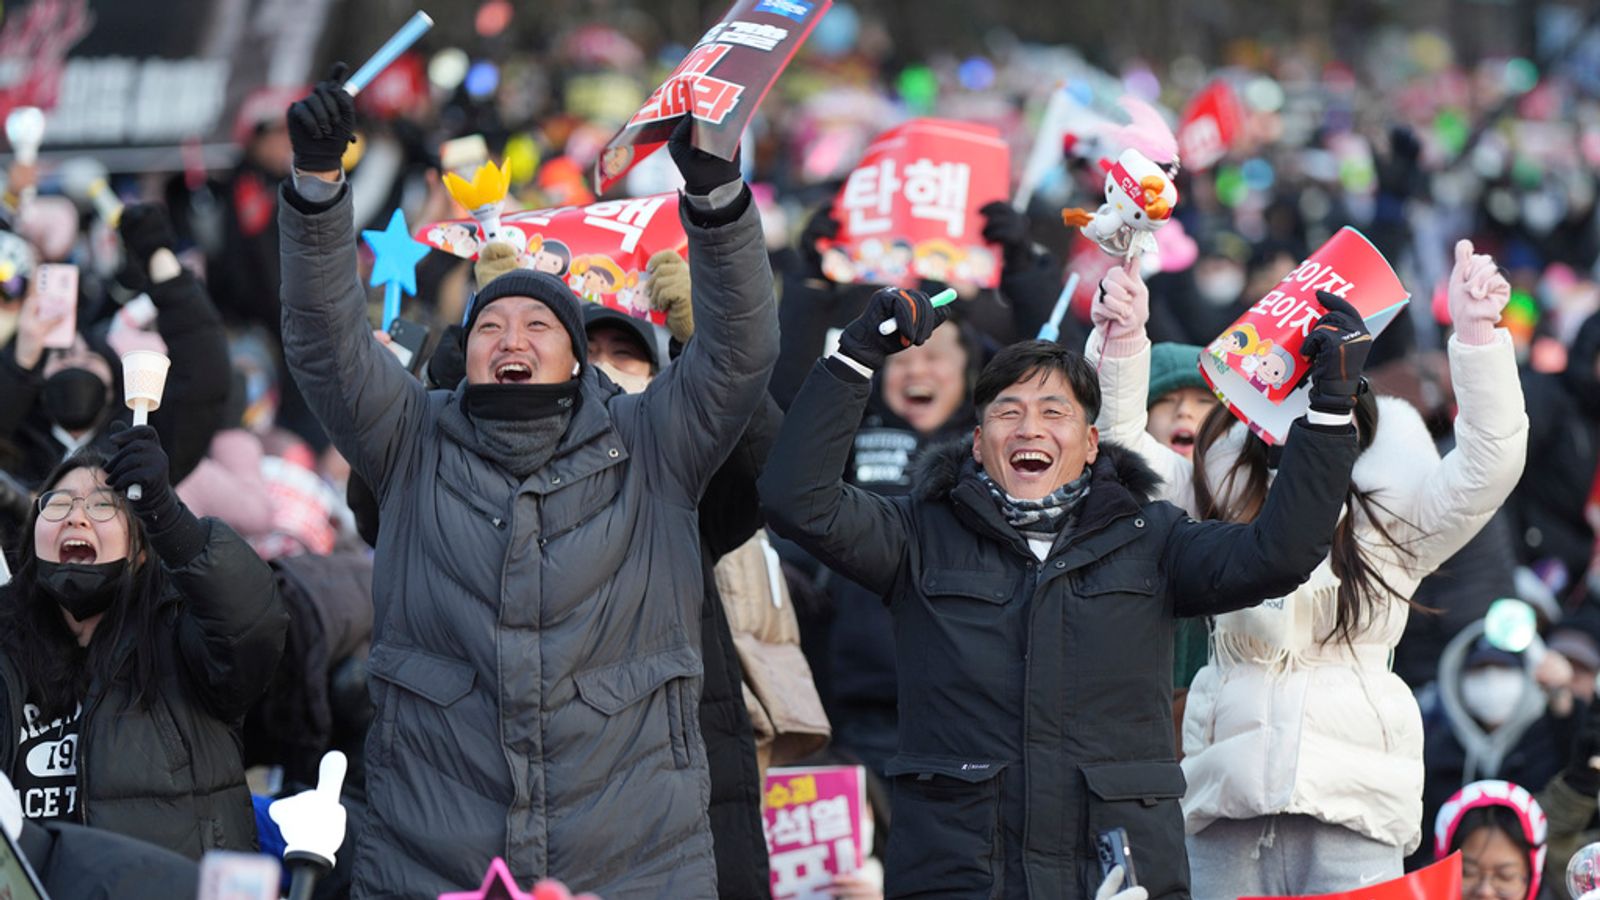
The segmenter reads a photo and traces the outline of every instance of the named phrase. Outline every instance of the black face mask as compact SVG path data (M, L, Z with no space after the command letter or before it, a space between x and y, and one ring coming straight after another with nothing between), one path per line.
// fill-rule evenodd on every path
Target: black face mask
M103 564L55 563L42 560L37 560L38 587L81 623L108 610L115 600L118 585L127 565L126 558Z
M69 368L56 372L47 379L43 387L42 400L45 411L52 421L68 431L82 431L92 427L106 408L108 391L103 381L94 373L82 368Z

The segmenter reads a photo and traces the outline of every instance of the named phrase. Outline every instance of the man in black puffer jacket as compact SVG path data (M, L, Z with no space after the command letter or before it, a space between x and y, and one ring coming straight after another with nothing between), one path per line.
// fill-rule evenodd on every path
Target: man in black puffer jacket
M1351 415L1369 337L1354 310L1328 314L1306 344L1315 365L1312 411L1294 427L1268 501L1253 524L1198 523L1170 504L1149 499L1158 481L1138 456L1100 442L1092 423L1100 405L1097 377L1079 355L1050 342L1024 342L1001 352L981 373L973 398L980 415L973 443L933 451L909 498L883 498L847 485L840 479L872 374L890 353L926 339L942 317L920 293L887 289L844 331L838 352L817 364L791 407L759 487L771 527L890 602L899 666L899 752L887 765L895 804L886 859L886 897L1087 898L1100 880L1093 843L1099 831L1124 827L1139 857L1138 878L1152 898L1189 896L1180 799L1186 785L1172 754L1171 681L1174 618L1240 609L1295 588L1320 563L1331 542L1358 448ZM879 327L892 319L896 331L884 337Z

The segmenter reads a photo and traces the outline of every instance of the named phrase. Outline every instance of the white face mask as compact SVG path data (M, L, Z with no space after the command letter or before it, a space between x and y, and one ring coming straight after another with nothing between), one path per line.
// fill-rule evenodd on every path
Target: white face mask
M651 375L637 375L625 373L607 362L599 362L594 364L627 393L632 394L642 393L653 379Z
M1196 285L1197 291L1203 300L1214 305L1224 305L1238 300L1246 285L1246 275L1241 269L1233 268L1209 271L1202 276L1196 276Z
M1462 679L1461 690L1462 702L1468 713L1491 730L1504 724L1517 712L1525 689L1526 677L1522 670L1501 666L1489 666L1466 673Z

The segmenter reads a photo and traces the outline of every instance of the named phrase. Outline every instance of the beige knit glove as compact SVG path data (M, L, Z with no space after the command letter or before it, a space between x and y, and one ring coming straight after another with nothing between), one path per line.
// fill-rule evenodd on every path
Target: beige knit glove
M474 266L474 273L480 291L498 276L519 268L520 252L515 246L507 242L500 241L489 243L482 248Z
M665 250L656 253L648 260L646 289L652 309L667 312L667 330L681 343L687 343L694 331L689 268L686 260L675 251Z

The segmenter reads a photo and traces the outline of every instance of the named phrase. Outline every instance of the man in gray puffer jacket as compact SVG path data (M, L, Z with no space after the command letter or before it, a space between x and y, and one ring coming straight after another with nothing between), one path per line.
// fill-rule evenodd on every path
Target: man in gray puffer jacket
M288 111L297 175L281 206L284 347L288 365L338 449L376 491L381 513L374 574L375 628L369 667L377 712L367 746L371 821L355 843L354 897L427 897L477 886L492 856L503 856L519 884L547 875L610 899L716 896L706 757L695 717L703 670L698 644L702 583L696 514L700 495L760 404L778 351L772 281L757 213L737 166L691 148L686 126L674 132L669 148L687 183L681 209L690 247L697 340L643 394L626 395L587 361L579 300L554 276L520 269L494 279L474 297L465 334L467 379L454 391L426 391L370 334L358 275L350 199L337 163L353 125L353 111L335 76Z

